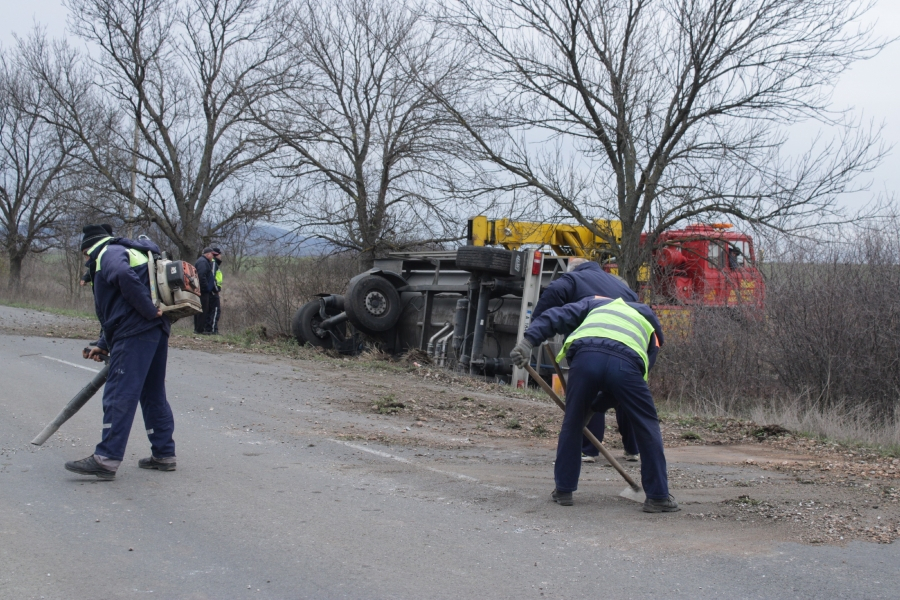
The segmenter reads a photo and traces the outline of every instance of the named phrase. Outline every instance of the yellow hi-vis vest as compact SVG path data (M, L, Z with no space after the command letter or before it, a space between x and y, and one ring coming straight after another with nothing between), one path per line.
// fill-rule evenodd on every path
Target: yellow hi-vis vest
M621 298L610 303L592 310L578 328L567 337L557 357L557 361L561 361L565 356L571 344L578 339L593 337L612 339L625 345L637 353L644 363L644 380L648 379L649 361L647 351L654 332L653 325L636 310L628 305Z
M215 275L215 280L218 287L221 288L223 280L223 276L222 272L220 268L216 268Z
M135 249L126 248L129 259L129 267L134 268L149 263L148 256ZM101 269L101 260L103 256L108 248L108 246L101 250L96 259L96 268L95 270L99 272ZM95 245L92 249L96 247Z

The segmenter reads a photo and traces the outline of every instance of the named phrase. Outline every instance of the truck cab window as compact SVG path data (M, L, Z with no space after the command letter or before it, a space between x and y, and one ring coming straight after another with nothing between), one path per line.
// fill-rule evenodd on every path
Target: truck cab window
M744 255L740 248L740 243L733 245L729 245L727 250L728 254L728 265L730 269L734 270L744 267Z
M721 246L715 242L709 242L707 259L710 267L716 269L723 269L723 251Z

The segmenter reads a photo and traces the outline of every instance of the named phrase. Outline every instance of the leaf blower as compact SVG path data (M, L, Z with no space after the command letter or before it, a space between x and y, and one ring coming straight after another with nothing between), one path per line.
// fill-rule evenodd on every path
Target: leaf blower
M104 366L87 385L72 398L54 420L47 425L30 443L40 446L51 436L68 420L82 408L96 393L105 383L107 379L109 370L108 356L103 356L102 359L105 364ZM84 348L83 353L83 358L88 358L89 348Z
M148 252L150 278L151 298L156 306L173 322L184 317L189 317L203 312L200 297L200 283L195 267L186 261L170 260L164 251L159 257Z

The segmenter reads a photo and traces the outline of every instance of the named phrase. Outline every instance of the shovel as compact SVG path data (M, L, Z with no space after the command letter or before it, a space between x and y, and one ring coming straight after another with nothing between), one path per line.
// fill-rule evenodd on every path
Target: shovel
M585 426L583 433L608 461L610 465L614 467L628 484L630 486L622 491L618 496L637 502L643 503L646 498L643 490L624 469L620 464L594 435ZM525 368L528 373L561 409L565 412L565 404L544 380L530 365L526 363ZM548 347L545 347L548 355L558 375L564 390L565 388L565 379L559 366Z

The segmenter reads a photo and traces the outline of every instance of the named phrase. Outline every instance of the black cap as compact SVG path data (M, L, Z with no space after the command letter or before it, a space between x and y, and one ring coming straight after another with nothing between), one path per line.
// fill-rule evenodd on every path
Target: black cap
M204 255L211 252L214 252L213 248L209 247L205 247L201 252L201 255Z
M222 254L221 249L218 247L211 247L211 251L217 256Z
M106 224L92 224L83 227L83 236L81 246L81 250L84 251L90 248L103 239L112 236L112 229L110 225Z

